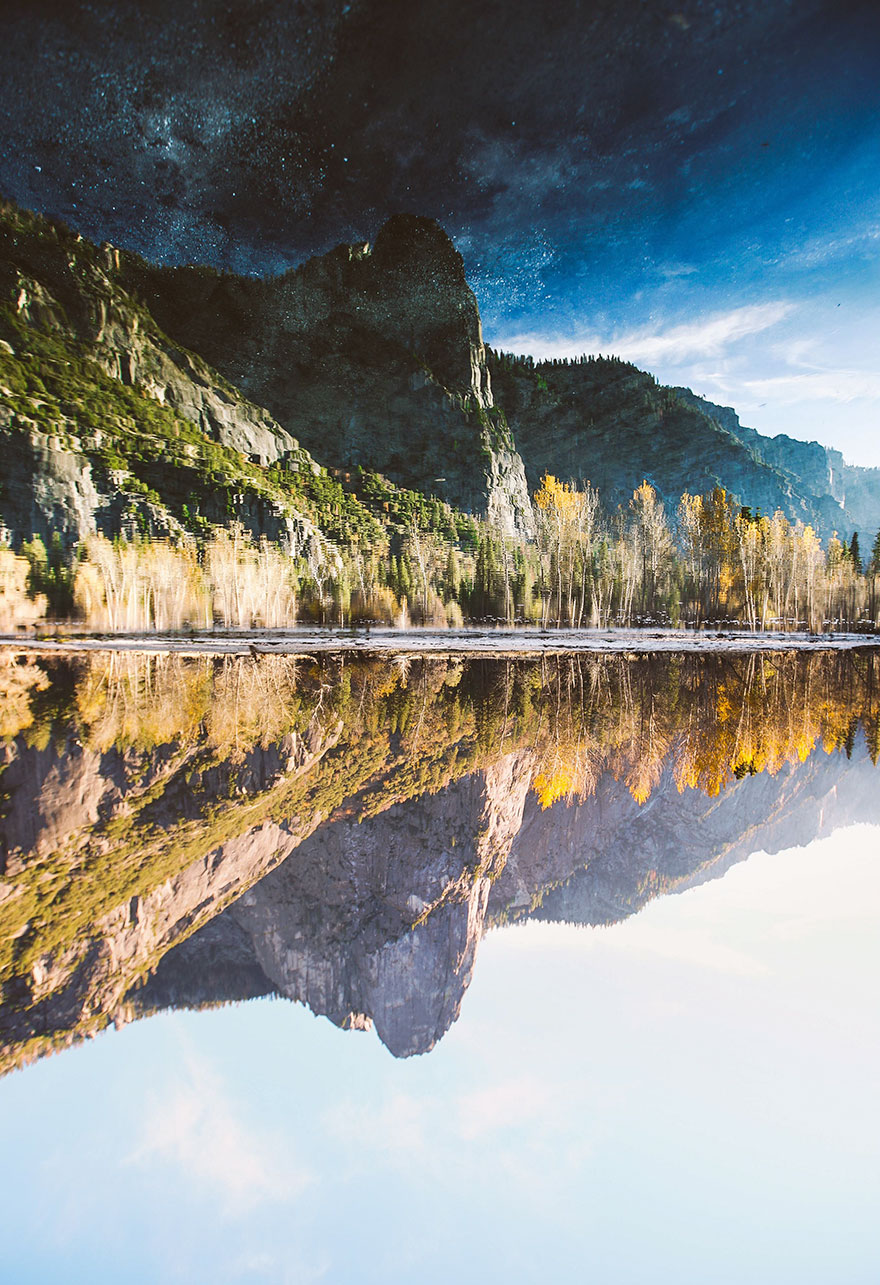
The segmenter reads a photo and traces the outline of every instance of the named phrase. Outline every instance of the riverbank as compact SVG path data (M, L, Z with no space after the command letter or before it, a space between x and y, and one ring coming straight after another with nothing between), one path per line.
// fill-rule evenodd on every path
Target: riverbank
M0 646L20 651L65 652L107 650L229 655L309 655L330 652L391 654L484 655L493 657L576 653L655 653L833 651L880 647L880 635L841 633L754 632L737 630L611 629L560 630L518 629L349 629L304 627L290 630L271 630L110 634L82 634L72 633L0 635Z

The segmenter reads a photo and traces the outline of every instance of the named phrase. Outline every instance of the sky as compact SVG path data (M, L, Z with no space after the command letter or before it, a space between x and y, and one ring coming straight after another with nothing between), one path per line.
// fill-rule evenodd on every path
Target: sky
M18 1285L182 1282L358 1285L415 1279L428 1285L589 1281L599 1285L793 1285L875 1285L880 1255L876 1054L880 1041L876 980L880 966L878 828L858 825L796 850L755 854L716 881L655 901L622 923L598 930L536 923L494 931L483 941L460 1019L430 1055L394 1060L372 1032L340 1031L296 1004L268 1000L152 1017L45 1060L0 1081L1 1223L5 1276Z
M27 207L58 216L79 230L166 262L204 262L246 273L274 273L345 240L370 240L388 215L405 210L438 218L460 248L493 346L543 356L612 351L739 411L744 422L765 432L820 439L856 463L880 465L880 181L880 10L874 0L574 0L538 5L515 2L330 0L5 0L0 18L0 191Z

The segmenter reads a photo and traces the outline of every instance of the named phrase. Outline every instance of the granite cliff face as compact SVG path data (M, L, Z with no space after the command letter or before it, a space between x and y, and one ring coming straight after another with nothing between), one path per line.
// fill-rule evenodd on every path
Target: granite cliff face
M2 821L0 832L0 1066L7 1067L157 1008L272 993L301 1002L343 1027L372 1025L397 1057L428 1051L456 1019L486 928L530 917L594 925L624 918L655 897L717 875L755 850L797 845L847 822L880 820L875 763L879 751L876 658L864 656L778 657L745 666L739 658L591 658L582 664L425 660L410 667L342 657L305 665L294 657L225 660L101 655L44 667L19 659L3 675Z
M531 918L587 925L611 924L635 913L659 894L678 892L723 875L733 865L760 851L774 852L805 845L844 826L859 823L880 824L880 807L875 768L863 744L853 750L851 757L814 755L802 764L787 763L774 774L765 773L740 779L713 798L697 790L680 791L672 770L667 768L647 801L639 805L622 783L606 775L588 800L567 806L556 804L545 814L530 797L506 867L493 889L489 916L507 919L516 905Z
M0 420L5 452L0 515L14 543L36 534L47 540L57 532L68 545L94 531L149 530L159 535L180 530L178 515L188 499L208 522L227 522L230 514L222 496L203 483L206 470L197 466L201 444L215 472L227 460L243 457L263 467L284 458L305 471L318 467L294 438L191 351L168 340L139 301L122 286L119 273L120 254L5 207L0 211L0 302L4 339L0 346ZM297 547L312 533L313 525L296 507L253 489L241 497L239 517L254 532ZM127 445L138 460L137 474L129 467Z
M880 822L874 766L862 748L850 758L820 756L773 776L743 779L714 800L697 791L679 792L671 772L666 773L648 803L640 808L622 782L603 776L594 795L580 804L557 803L545 812L529 793L534 767L528 756L513 756L430 797L403 804L362 825L335 821L312 834L289 860L250 888L232 907L163 958L153 978L127 998L131 1017L160 1008L271 993L301 1002L343 1027L374 1030L395 1057L428 1052L456 1019L472 976L478 943L489 927L530 918L587 925L606 924L637 912L651 898L714 878L755 851L799 846L854 821ZM494 835L494 851L484 850L488 834Z
M471 981L477 947L483 934L491 884L503 868L519 825L531 777L528 755L512 755L434 795L393 807L379 817L362 823L339 821L318 831L300 847L295 857L244 895L229 913L234 923L248 934L255 958L279 994L302 1002L341 1026L362 1026L369 1019L382 1041L396 1057L428 1051L457 1018L465 990Z
M123 280L133 283L164 330L201 352L224 376L262 405L321 461L341 470L376 468L395 483L434 495L467 512L490 512L506 530L527 532L531 526L529 498L523 468L501 411L494 403L477 305L465 277L463 261L442 229L433 220L403 215L388 220L372 245L343 246L275 279L252 280L195 269L153 270L132 259L123 259Z
M867 548L880 521L880 471L854 468L818 444L766 438L740 425L734 411L707 403L686 390L660 388L651 376L613 358L562 364L508 359L485 348L476 300L467 283L462 258L436 222L411 215L396 216L367 244L344 245L276 278L257 280L195 267L160 269L109 246L97 247L59 226L6 205L0 206L0 428L6 451L0 517L14 540L58 532L69 545L92 530L170 532L237 520L253 532L297 548L314 535L315 524L345 542L355 520L378 534L388 509L356 492L361 468L526 537L534 524L529 497L545 474L593 481L611 511L647 477L672 511L685 490L698 494L720 484L742 503L811 523L823 536L859 527ZM329 468L348 497L328 499Z

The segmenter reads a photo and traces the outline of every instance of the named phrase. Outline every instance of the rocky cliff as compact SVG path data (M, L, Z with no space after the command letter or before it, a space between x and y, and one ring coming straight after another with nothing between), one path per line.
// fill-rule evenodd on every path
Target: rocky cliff
M118 251L97 247L59 228L5 206L0 211L0 429L6 442L0 514L13 539L59 534L68 544L99 528L113 534L124 528L177 531L189 506L207 522L223 523L230 519L230 496L235 493L237 514L251 529L289 545L302 543L314 527L294 497L265 484L263 468L283 458L303 474L318 469L313 460L262 408L249 401L193 352L169 341L140 302L120 284Z
M510 532L530 529L530 507L524 472L502 412L493 400L477 304L465 278L463 261L442 229L433 220L403 215L390 219L371 244L343 246L277 278L257 281L195 269L155 270L132 258L122 259L122 279L138 290L165 331L195 348L228 379L262 405L322 462L339 469L376 468L395 483L430 494L472 514L489 512Z
M332 539L374 541L387 523L388 500L357 489L361 468L382 474L387 484L437 498L468 514L487 515L505 531L527 536L533 527L529 495L545 474L593 481L611 511L646 477L673 510L681 495L722 486L744 504L811 523L822 535L859 529L869 539L880 522L880 471L852 468L835 451L782 438L769 439L741 426L733 410L706 403L685 389L662 389L650 375L615 359L541 364L492 354L484 345L477 302L467 283L461 257L436 222L414 216L396 215L379 231L374 244L344 245L274 279L243 278L198 267L161 269L5 204L0 209L0 426L7 458L0 493L0 517L14 540L58 532L68 544L92 530L171 532L238 520L251 530L297 548L319 527Z
M433 796L405 803L362 825L340 821L321 828L300 846L295 856L253 886L235 905L164 958L151 980L128 997L132 1015L182 1003L197 1006L223 998L272 993L303 1003L342 1026L374 1029L395 1057L428 1052L457 1017L473 972L477 945L489 927L532 918L586 925L605 924L637 912L649 899L715 877L756 851L799 846L854 821L880 822L874 766L862 747L850 758L820 756L771 776L739 780L715 800L697 791L680 792L668 771L647 804L640 807L621 782L604 775L594 795L579 804L558 803L545 811L528 792L534 770L528 756L514 756ZM498 845L489 858L481 846L492 832Z
M874 761L879 749L875 658L864 656L777 657L756 665L716 658L592 658L581 666L423 660L409 667L337 657L306 665L293 657L230 660L99 655L73 665L14 663L5 677L0 893L0 1065L7 1067L156 1008L273 993L297 1000L342 1026L372 1025L399 1057L429 1050L457 1017L486 928L529 917L602 924L634 913L652 898L719 874L757 849L795 845L853 821L880 820ZM576 786L576 764L589 774Z

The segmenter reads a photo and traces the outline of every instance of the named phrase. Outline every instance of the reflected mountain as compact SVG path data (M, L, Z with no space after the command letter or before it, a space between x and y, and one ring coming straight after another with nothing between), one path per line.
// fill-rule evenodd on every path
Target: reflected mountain
M2 656L2 877L0 881L0 1065L7 1070L97 1031L167 1007L210 1005L268 993L298 1000L343 1027L369 1026L397 1057L428 1051L456 1019L484 932L526 917L593 925L625 918L654 897L719 875L752 852L794 846L858 820L880 820L875 763L880 749L880 660L869 650L845 653L682 656L577 656L512 660L384 659L347 656L218 658L107 653L65 658Z

